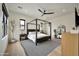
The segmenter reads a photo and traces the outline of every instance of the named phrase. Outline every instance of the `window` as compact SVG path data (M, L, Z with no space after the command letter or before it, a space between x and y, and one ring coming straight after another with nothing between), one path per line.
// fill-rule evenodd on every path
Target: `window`
M7 18L3 13L3 27L2 25L3 29L3 38L7 33Z
M2 27L3 31L3 38L6 34L7 36L7 23L8 13L6 7L4 3L2 3L2 7L3 15Z
M20 28L21 30L25 30L25 20L24 19L20 19Z

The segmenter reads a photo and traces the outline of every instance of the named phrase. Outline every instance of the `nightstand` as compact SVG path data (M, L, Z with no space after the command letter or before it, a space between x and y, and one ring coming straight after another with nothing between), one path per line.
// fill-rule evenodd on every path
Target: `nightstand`
M20 34L20 42L22 40L26 40L27 38L27 34Z

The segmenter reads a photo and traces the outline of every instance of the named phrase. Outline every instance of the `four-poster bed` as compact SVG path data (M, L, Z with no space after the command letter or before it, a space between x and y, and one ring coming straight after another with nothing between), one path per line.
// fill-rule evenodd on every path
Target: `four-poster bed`
M34 19L36 20L33 20L27 23L27 34L27 38L31 40L37 45L37 43L48 40L49 38L51 41L51 22L49 22L44 20L38 19ZM38 24L38 21L40 21L48 23L50 28L50 35L45 34L38 32L40 31L40 24ZM31 25L35 25L35 29L30 29L28 28L30 23L30 26ZM31 22L35 21L35 23L31 23ZM39 28L37 28L38 26Z

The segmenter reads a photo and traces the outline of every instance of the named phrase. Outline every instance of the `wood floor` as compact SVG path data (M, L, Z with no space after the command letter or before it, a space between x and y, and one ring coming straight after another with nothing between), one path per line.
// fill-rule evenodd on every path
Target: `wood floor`
M53 51L48 54L48 56L61 56L61 46L58 46L58 47L53 50Z
M7 53L6 57L7 56L25 56L26 55L23 48L22 47L19 41L15 43L11 43L9 44L7 49L5 53ZM48 56L61 56L61 47L59 45L58 47L48 54Z
M9 44L5 53L7 53L6 57L7 56L25 56L25 54L24 50L21 45L20 42L15 42L17 43L9 43Z

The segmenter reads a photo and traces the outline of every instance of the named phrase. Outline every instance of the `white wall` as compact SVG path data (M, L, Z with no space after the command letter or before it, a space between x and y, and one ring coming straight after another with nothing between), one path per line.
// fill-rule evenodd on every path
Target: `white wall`
M1 56L4 55L7 48L8 42L8 35L5 36L5 37L0 40L0 54Z
M51 22L52 24L52 38L54 34L53 30L55 29L61 24L66 26L66 31L69 32L72 28L73 27L75 26L75 16L74 12L66 14L65 15L53 18L52 16L46 17L41 18L43 17L40 18ZM10 20L11 19L16 20L16 24L15 29L16 27L15 34L15 38L19 39L19 34L21 33L19 25L19 19L21 18L22 20L22 18L26 20L26 23L31 20L32 20L34 19L29 17L16 13L11 13L10 17L11 16ZM23 32L26 33L26 30ZM48 28L48 32L49 34L49 30Z
M2 37L3 33L2 35L3 31L2 26L3 15L2 13L1 2L0 4L0 55L3 55L7 47L8 43L8 35L7 35L4 37Z
M68 32L73 28L71 27L75 27L75 12L73 11L74 12L63 14L62 16L54 17L51 15L44 16L42 17L38 17L41 19L49 21L52 23L52 38L54 34L53 30L55 29L61 24L66 26L66 31ZM15 12L10 12L10 16L9 20L15 20L16 22L16 26L15 27L16 29L14 34L16 39L19 40L19 34L21 34L20 27L20 25L19 22L20 24L19 19L25 19L26 21L26 23L30 21L31 20L36 19L31 17L30 18L27 14L26 16ZM25 31L22 32L26 33L26 30L25 28ZM48 32L49 34L49 30L48 28ZM11 32L9 30L10 34L11 34ZM8 36L12 37L10 35ZM28 27L24 27L26 28Z
M40 18L48 21L50 21L52 23L52 38L54 34L54 31L53 30L56 29L57 29L57 27L61 24L66 26L66 31L68 32L73 28L71 27L75 27L75 12L73 12L71 13L65 14L61 16L56 17L54 18L53 16L45 17L47 16L44 17L43 15L43 19L42 17ZM48 31L49 33L49 30Z
M2 10L1 5L0 3L0 41L2 38L2 34L3 30L2 29L2 20L3 14L2 16L2 12L1 8Z
M54 19L52 21L53 26L52 27L52 31L55 27L56 28L61 24L66 26L66 31L69 32L74 26L75 28L75 14L73 13L69 13L71 14L67 14Z
M27 29L26 28L28 27L25 27L25 30L23 31L20 30L20 19L25 19L26 20L25 24L26 26L26 23L30 21L31 20L32 20L34 19L30 17L26 15L26 16L22 14L20 14L16 12L9 11L9 32L8 30L9 34L9 40L13 39L12 38L12 34L10 21L13 20L15 20L15 27L14 34L14 38L17 40L19 40L20 34L23 33L27 33Z

